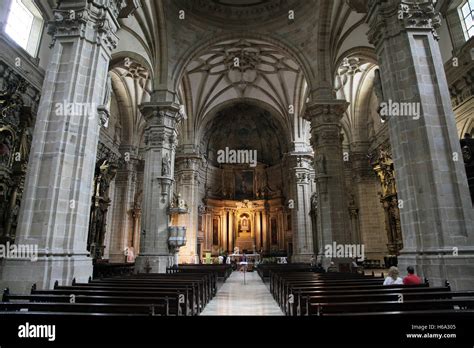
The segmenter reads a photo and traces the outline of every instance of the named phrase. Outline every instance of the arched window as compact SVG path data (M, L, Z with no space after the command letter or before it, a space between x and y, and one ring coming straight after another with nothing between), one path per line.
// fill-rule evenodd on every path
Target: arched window
M21 47L27 51L32 57L36 57L38 52L39 45L43 29L44 21L39 10L34 3L33 0L11 0L11 3L5 29L5 33Z
M463 2L463 3L459 8L459 12L464 33L467 42L470 38L474 36L474 0L467 0Z

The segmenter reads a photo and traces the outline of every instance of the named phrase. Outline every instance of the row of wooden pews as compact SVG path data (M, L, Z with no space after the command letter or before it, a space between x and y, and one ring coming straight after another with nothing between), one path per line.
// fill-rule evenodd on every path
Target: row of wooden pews
M275 271L282 272L310 272L313 270L309 264L301 263L293 263L291 264L259 264L257 270L258 275L261 277L262 281L264 281L270 277L271 272Z
M47 290L38 290L34 284L29 295L13 295L8 288L4 290L2 300L0 304L0 316L14 315L49 316L110 316L114 317L145 316L191 316L198 315L216 294L218 273L207 268L200 269L198 266L193 272L175 272L167 274L136 274L125 276L96 279L91 279L86 283L81 283L74 280L71 285L60 285L56 282L53 289Z
M216 274L218 278L224 281L231 275L233 270L231 265L223 264L213 265L215 264L181 264L177 267L172 267L167 269L167 274L183 273L187 273L204 272Z
M327 273L301 272L299 266L293 273L287 265L286 267L280 270L274 268L270 273L270 290L275 299L286 315L293 316L355 317L367 317L409 314L407 315L431 314L435 313L458 314L474 313L474 291L452 291L448 282L443 286L431 287L426 279L423 284L413 286L397 285L383 286L384 278L371 275L364 275L353 273Z

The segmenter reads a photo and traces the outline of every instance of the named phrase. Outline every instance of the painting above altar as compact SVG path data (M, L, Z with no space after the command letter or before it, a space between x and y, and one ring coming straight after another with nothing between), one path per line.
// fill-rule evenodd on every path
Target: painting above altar
M249 199L253 198L254 194L254 171L241 171L235 173L235 198L240 200L241 199Z

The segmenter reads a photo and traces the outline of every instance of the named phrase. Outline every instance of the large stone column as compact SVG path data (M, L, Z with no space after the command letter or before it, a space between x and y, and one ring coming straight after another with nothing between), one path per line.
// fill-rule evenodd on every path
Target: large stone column
M107 74L111 52L117 45L118 38L115 34L119 27L117 18L125 3L117 0L60 1L54 12L54 21L50 23L49 32L53 37L52 51L44 82L33 138L25 191L21 208L16 243L20 245L33 245L38 247L38 262L15 259L4 260L1 269L1 286L9 286L13 292L27 292L34 282L40 288L51 288L57 279L61 284L70 283L74 277L79 281L86 281L92 274L92 261L89 257L86 248L95 160L101 121L97 109L101 109L103 116L108 101L107 84Z
M369 4L368 22L370 26L369 39L376 48L382 78L379 91L384 101L392 105L403 106L411 102L415 111L419 106L419 114L413 112L398 116L391 111L388 120L399 198L401 203L400 212L404 247L399 258L399 265L403 273L407 265L414 265L419 274L430 279L432 285L441 285L447 278L456 289L474 288L474 231L473 210L466 179L445 73L435 30L440 22L430 1L407 2L371 0Z
M357 218L358 226L352 226L352 235L353 243L363 244L365 249L365 259L376 259L383 260L383 257L388 255L387 244L387 235L384 231L383 226L385 226L384 213L380 200L379 193L381 189L380 184L375 173L370 165L368 157L369 149L368 144L364 143L352 143L350 155L351 173L351 181L353 198L353 202L349 201L349 209L351 216L352 223L356 223L355 218L356 211L353 209L357 207ZM358 227L359 233L356 233Z
M314 253L313 239L313 235L310 212L311 208L310 201L311 192L310 177L312 170L311 166L312 154L308 153L290 153L286 159L290 173L291 190L292 192L289 198L295 204L288 206L292 214L293 248L292 262L310 262L311 257ZM282 222L281 226L285 226Z
M147 122L145 129L145 152L144 157L145 163L143 189L142 219L140 245L140 253L136 260L136 272L165 273L167 267L173 266L175 256L170 253L168 245L168 232L169 220L168 209L170 205L174 173L175 151L177 143L177 135L176 128L180 118L180 106L174 103L164 102L145 103L140 109Z
M350 232L349 215L345 190L342 139L340 122L348 105L347 101L339 100L317 100L307 104L305 119L311 122L311 142L314 152L314 160L315 178L317 186L318 225L321 243L317 252L319 256L324 256L325 246L334 243L345 244L350 242ZM325 267L332 260L323 258Z
M200 184L199 175L199 169L202 162L202 159L200 155L196 153L181 153L177 155L176 162L177 169L175 177L176 177L176 192L178 192L185 201L188 207L188 214L184 216L185 220L185 224L187 228L186 233L187 244L179 249L179 253L180 261L184 263L195 263L197 252L197 243L198 213L199 215L198 207L200 203L199 184Z
M138 158L138 148L129 146L122 146L120 150L124 157L124 162L117 172L115 179L115 192L113 201L114 205L112 219L108 220L111 226L110 230L111 236L109 250L109 261L113 263L119 262L125 262L126 258L125 249L132 247L131 241L133 241L134 227L133 215L136 191Z

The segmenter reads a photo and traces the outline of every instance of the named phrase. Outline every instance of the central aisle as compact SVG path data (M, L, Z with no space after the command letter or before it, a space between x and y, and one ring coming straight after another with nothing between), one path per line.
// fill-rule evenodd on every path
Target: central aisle
M209 303L201 314L205 316L220 316L224 315L235 316L283 316L282 312L270 293L268 289L256 272L245 273L246 285L244 285L244 276L242 272L232 272L232 274L218 291L214 299Z

